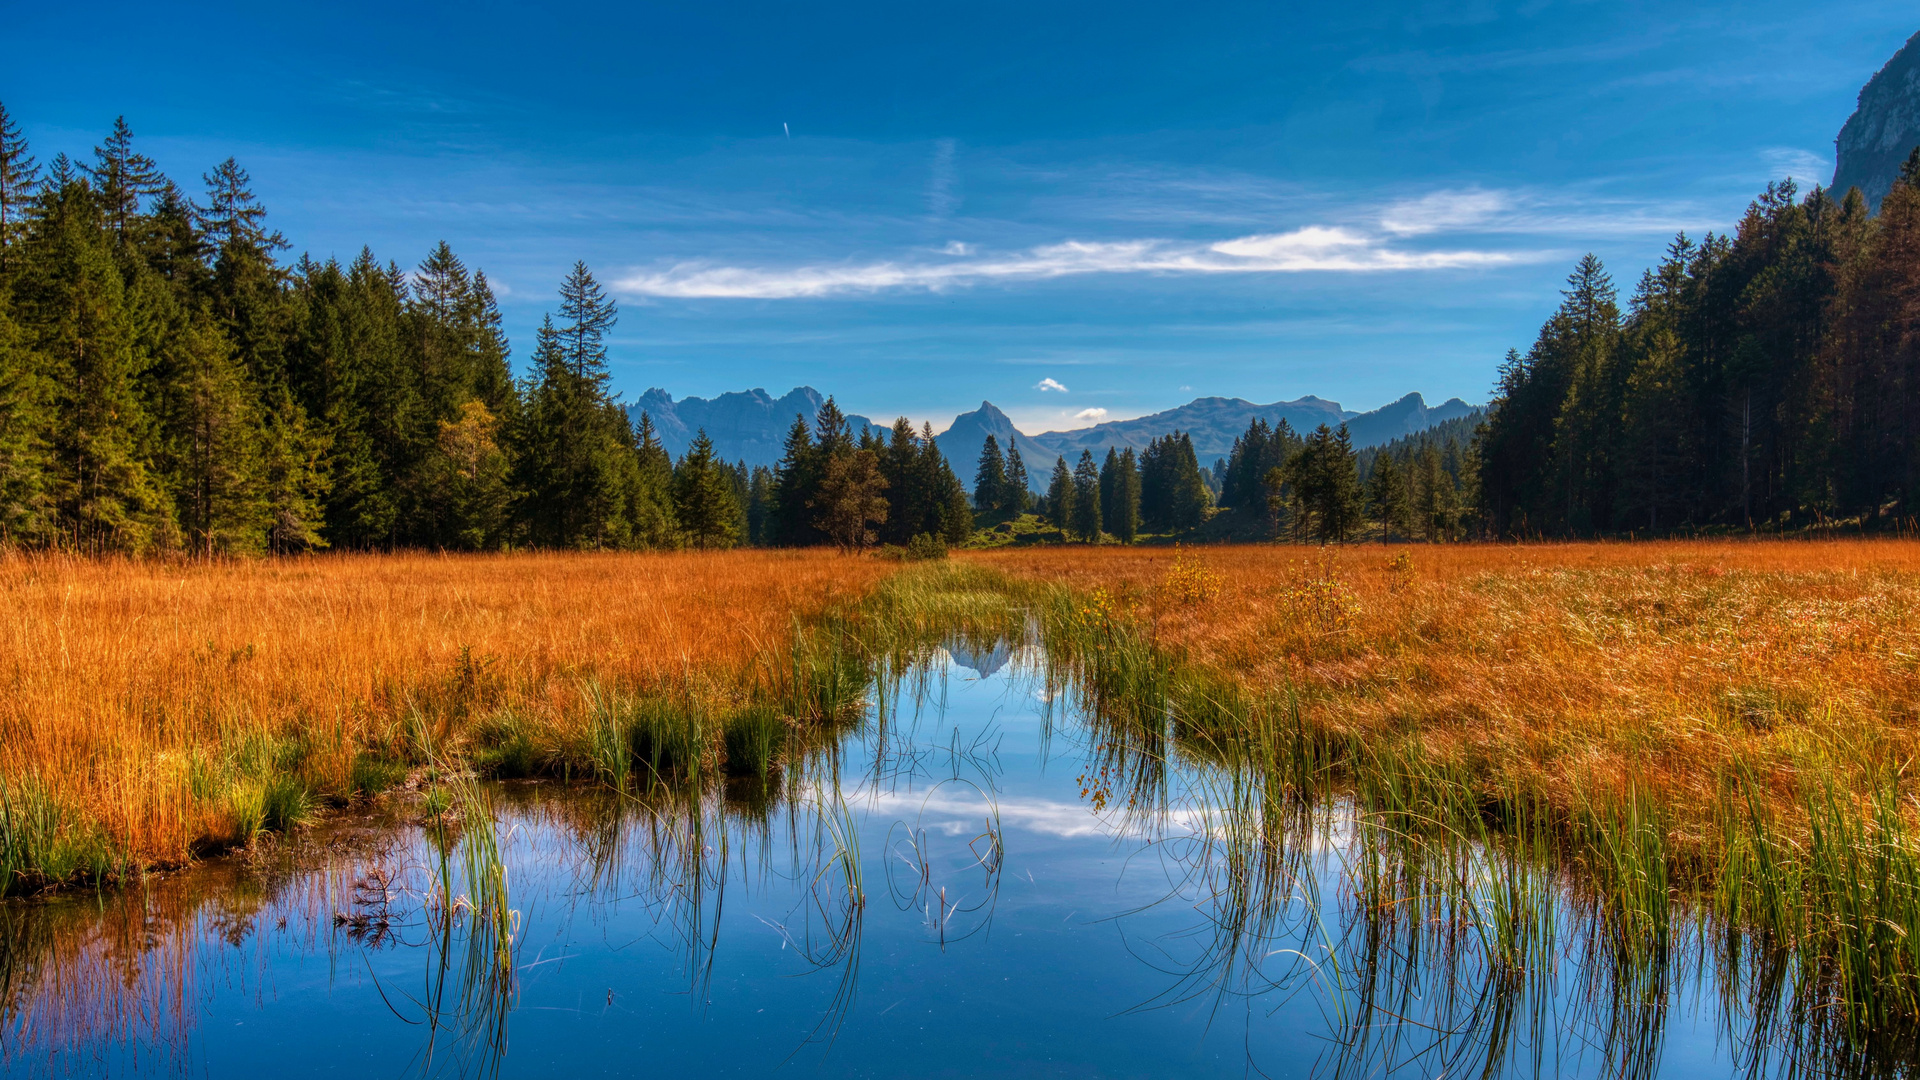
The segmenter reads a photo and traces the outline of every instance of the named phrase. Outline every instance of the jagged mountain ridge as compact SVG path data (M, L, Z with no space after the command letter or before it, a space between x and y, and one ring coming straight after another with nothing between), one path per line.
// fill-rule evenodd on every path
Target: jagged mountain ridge
M1857 108L1836 137L1836 169L1831 187L1838 199L1850 189L1858 186L1876 213L1913 148L1920 145L1920 33L1916 33L1860 91Z
M643 411L650 416L663 446L676 458L685 453L700 430L705 430L721 460L769 466L780 458L785 437L796 415L806 417L810 425L826 398L811 386L801 386L776 399L762 388L721 394L711 400L692 396L676 401L663 389L651 388L627 408L636 425ZM856 436L867 427L889 427L855 414L847 419Z
M994 435L1003 447L1014 441L1019 446L1034 484L1044 484L1055 457L1075 459L1086 449L1103 458L1108 448L1143 450L1151 439L1178 429L1189 434L1202 465L1229 454L1233 441L1257 417L1274 424L1283 419L1301 433L1323 424L1346 424L1357 448L1378 445L1478 410L1457 398L1429 408L1417 392L1365 414L1345 410L1337 403L1311 396L1264 405L1237 398L1204 397L1182 406L1140 418L1107 422L1084 429L1026 435L991 401L958 416L935 440L963 480L968 482L986 436ZM642 411L650 415L663 445L676 456L683 454L698 430L705 429L722 459L771 466L781 456L783 439L796 414L812 418L826 398L815 389L803 385L776 399L763 389L723 394L711 399L692 397L676 400L663 389L650 389L628 408L636 423ZM847 418L855 433L870 426L884 433L888 426L858 415Z

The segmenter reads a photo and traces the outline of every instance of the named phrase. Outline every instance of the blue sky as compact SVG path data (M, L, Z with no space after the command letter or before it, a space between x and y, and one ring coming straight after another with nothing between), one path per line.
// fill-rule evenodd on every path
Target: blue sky
M235 154L296 251L350 258L362 246L411 266L440 238L495 280L518 354L573 259L584 259L621 299L614 386L630 398L656 384L678 396L811 383L858 413L945 421L989 397L1031 432L1138 415L1213 393L1264 401L1315 394L1364 410L1412 391L1484 401L1501 354L1529 343L1574 258L1595 250L1626 287L1679 230L1724 229L1771 178L1829 179L1833 139L1865 81L1920 25L1911 4L1886 2L1205 4L1026 3L818 5L797 3L531 7L509 4L89 5L86 31L55 5L13 6L0 94L42 157L87 154L123 112L144 149L183 184Z

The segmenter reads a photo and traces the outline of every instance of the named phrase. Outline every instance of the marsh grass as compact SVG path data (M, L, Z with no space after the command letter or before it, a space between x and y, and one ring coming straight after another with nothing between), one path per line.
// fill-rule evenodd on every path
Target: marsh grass
M1462 1006L1475 1022L1522 1029L1554 955L1583 950L1626 1074L1658 1048L1661 1009L1685 942L1712 960L1726 993L1825 1060L1910 1058L1920 1006L1920 847L1902 773L1914 753L1909 657L1920 654L1920 544L1432 550L1382 559L1377 551L1032 552L913 563L880 572L867 560L557 560L569 601L543 607L541 637L493 636L398 665L415 630L351 614L391 638L352 653L378 676L357 685L252 623L261 646L176 649L167 680L127 671L122 639L98 635L90 651L129 697L202 718L172 741L138 738L52 784L43 766L96 746L71 727L33 728L19 711L1 714L0 862L14 891L74 878L100 880L182 842L212 847L295 825L324 801L379 791L424 768L444 809L490 821L468 773L593 778L625 802L679 808L673 850L701 851L706 806L750 780L762 805L836 772L838 742L943 646L1036 645L1048 695L1070 695L1101 729L1085 779L1090 800L1145 817L1168 812L1168 775L1180 764L1215 777L1224 847L1207 864L1227 916L1179 996L1229 984L1302 884L1287 823L1348 808L1356 825L1355 891L1378 923L1374 966L1332 968L1327 937L1294 944L1349 1017L1372 977L1426 962L1418 948L1481 965L1492 996ZM679 606L633 602L616 628L579 606L617 568L640 569ZM45 656L20 628L48 626L46 587L6 563L22 618L9 642L16 667ZM154 590L137 569L54 562L52 576ZM44 702L72 693L72 662L24 690ZM503 621L461 622L461 602L435 607L452 641ZM532 561L484 561L527 595ZM142 784L118 783L98 760L148 765ZM713 601L717 575L734 575L740 615ZM465 896L479 908L487 860L475 855ZM699 632L642 633L699 610ZM555 633L563 615L600 622L567 638ZM710 919L692 914L688 941L711 939ZM834 896L865 895L836 878Z

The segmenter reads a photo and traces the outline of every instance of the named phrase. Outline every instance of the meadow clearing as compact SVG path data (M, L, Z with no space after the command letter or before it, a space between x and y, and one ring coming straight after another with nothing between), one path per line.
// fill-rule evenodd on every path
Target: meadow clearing
M777 771L808 731L833 739L887 659L953 634L1030 636L1108 728L1134 784L1151 783L1153 755L1182 754L1243 769L1265 794L1246 811L1261 818L1289 799L1348 799L1371 824L1518 852L1576 890L1625 955L1663 955L1669 926L1698 917L1748 929L1798 965L1807 1003L1840 1003L1850 1032L1904 1031L1920 1012L1920 847L1906 778L1920 729L1920 542L1727 540L1591 544L1011 548L916 564L819 552L332 556L217 564L12 557L0 564L1 857L12 892L183 862L450 766L498 776L543 774L627 784Z

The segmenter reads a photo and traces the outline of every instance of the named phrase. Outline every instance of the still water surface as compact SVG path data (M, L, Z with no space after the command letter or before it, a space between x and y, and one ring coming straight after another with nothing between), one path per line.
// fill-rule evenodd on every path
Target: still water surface
M1579 959L1579 934L1565 933L1560 966L1502 994L1470 954L1419 956L1420 940L1368 934L1351 884L1352 822L1334 807L1296 830L1255 882L1236 864L1224 816L1232 783L1177 756L1152 785L1138 785L1063 695L1048 692L1028 653L955 648L903 681L825 764L783 781L784 799L709 795L695 811L577 785L509 783L492 788L515 923L509 976L500 976L466 913L436 917L440 849L413 803L327 824L276 857L200 868L129 894L5 906L0 1070L8 1075L174 1073L208 1076L596 1075L1173 1077L1355 1075L1737 1076L1757 1062L1708 973L1677 959L1658 1004L1625 1008Z

